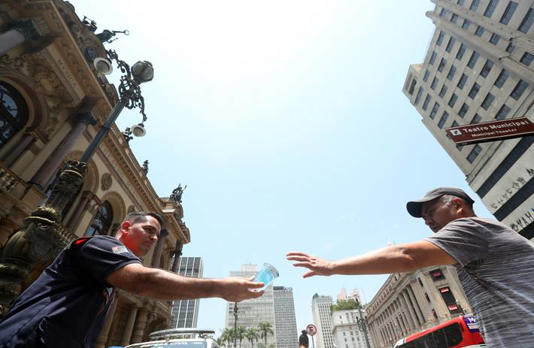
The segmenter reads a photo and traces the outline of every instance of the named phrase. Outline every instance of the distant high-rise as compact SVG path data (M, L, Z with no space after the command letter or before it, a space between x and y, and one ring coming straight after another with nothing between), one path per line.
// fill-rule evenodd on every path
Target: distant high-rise
M266 288L264 293L261 297L242 301L238 303L238 315L237 326L247 328L253 327L257 328L260 322L266 322L270 323L273 331L273 335L269 335L267 341L267 348L272 344L275 348L277 344L277 335L275 319L275 310L273 288L272 284ZM243 277L248 278L256 274L257 269L257 265L246 264L242 266L240 271L231 271L229 276L236 277ZM225 319L227 328L234 328L234 302L228 302ZM241 348L251 348L251 343L247 340L241 341Z
M522 117L534 120L534 4L532 0L511 1L507 0L434 0L435 9L426 13L436 26L424 63L410 66L403 91L422 117L422 122L463 172L469 185L480 197L490 212L498 219L528 239L534 238L534 160L534 136L461 146L448 139L445 129L449 127Z
M296 322L293 293L292 288L280 286L273 286L275 320L277 343L277 348L294 348L298 346L298 334Z
M183 300L173 301L171 316L171 327L176 328L196 328L198 320L199 303L199 299L193 300ZM203 263L201 257L181 257L178 264L177 273L183 276L197 278L202 278L203 272Z
M317 327L318 331L317 336L317 348L335 348L334 342L332 321L331 312L330 308L333 303L332 297L328 296L319 296L318 294L314 294L312 301L312 306L313 318L314 322Z
M332 312L333 333L334 339L337 348L371 348L373 347L370 335L367 331L366 322L366 314L364 309L349 309L347 310L340 310Z

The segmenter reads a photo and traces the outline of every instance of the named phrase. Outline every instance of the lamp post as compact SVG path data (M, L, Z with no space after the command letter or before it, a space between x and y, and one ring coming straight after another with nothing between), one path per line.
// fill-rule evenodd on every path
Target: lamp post
M62 226L63 212L67 206L71 203L82 186L87 168L87 163L110 130L120 113L125 107L130 109L139 108L143 118L142 122L136 126L140 135L144 135L144 124L146 117L144 110L144 100L141 94L140 84L152 80L154 71L151 63L146 61L139 61L131 67L119 58L115 52L111 50L107 52L109 60L115 60L122 73L118 90L119 94L119 100L112 110L101 128L84 153L79 161L68 161L65 167L60 173L45 202L24 219L24 226L12 235L3 247L0 257L0 315L5 313L8 305L16 298L27 281L33 268L44 266L76 237Z
M234 316L234 348L237 348L237 330L238 312L238 306L237 302L234 302L234 308L233 312Z

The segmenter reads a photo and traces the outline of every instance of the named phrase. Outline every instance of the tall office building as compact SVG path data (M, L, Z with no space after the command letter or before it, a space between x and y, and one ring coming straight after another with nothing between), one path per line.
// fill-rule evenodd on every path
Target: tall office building
M410 66L403 90L422 117L424 124L465 174L468 183L495 217L529 239L534 236L534 136L462 146L457 146L446 136L445 127L508 119L527 116L534 121L534 24L534 0L435 0L435 10L427 12L427 16L434 22L436 29L423 63Z
M273 286L275 320L277 343L277 348L293 348L298 347L298 335L295 312L294 301L292 288L280 286Z
M366 322L366 312L362 309L350 309L348 310L340 310L332 312L333 335L337 348L373 348L371 338L367 331Z
M198 320L199 304L199 299L193 300L183 300L173 301L171 316L171 328L196 328ZM203 263L201 257L181 257L178 264L177 273L183 276L197 278L202 278L203 274Z
M317 336L317 348L335 348L334 342L332 321L331 312L330 308L333 303L332 297L328 296L319 296L318 294L314 294L312 301L312 308L313 318L314 322L318 329Z
M272 284L266 288L264 293L261 297L242 301L237 304L238 311L237 312L238 317L237 322L237 326L246 328L257 327L260 322L267 322L271 324L273 334L268 336L267 343L267 348L276 347L277 341L277 333L275 319L275 310L273 288ZM246 264L242 266L240 271L231 271L229 276L236 277L250 277L256 274L257 269L257 265ZM228 301L225 322L226 328L234 328L234 303ZM241 342L241 348L252 348L251 343L246 339Z

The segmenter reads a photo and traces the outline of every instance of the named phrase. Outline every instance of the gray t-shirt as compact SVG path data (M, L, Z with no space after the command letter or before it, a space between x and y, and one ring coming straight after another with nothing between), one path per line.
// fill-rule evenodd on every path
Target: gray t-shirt
M424 238L445 251L458 262L456 266L460 280L481 327L481 331L488 347L534 347L534 245L505 225L494 220L475 217L458 219L449 223L434 235Z

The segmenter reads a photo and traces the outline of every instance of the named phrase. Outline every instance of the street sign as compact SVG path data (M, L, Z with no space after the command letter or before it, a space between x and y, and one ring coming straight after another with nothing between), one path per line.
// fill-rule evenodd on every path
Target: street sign
M530 135L534 135L534 124L526 117L512 119L460 126L452 127L445 129L448 135L456 144L470 144L494 141L513 138Z
M317 327L313 324L309 324L308 326L307 324L306 331L307 331L309 335L313 336L316 335L317 331Z

